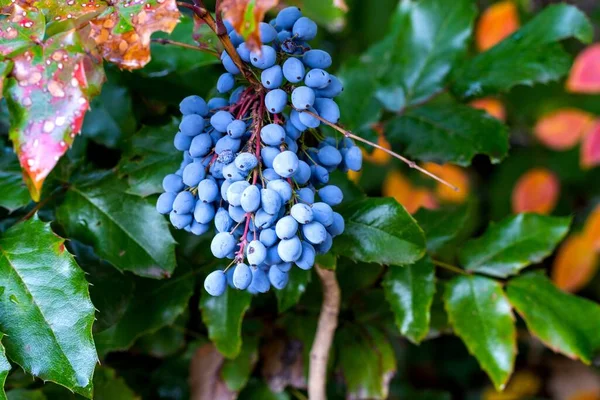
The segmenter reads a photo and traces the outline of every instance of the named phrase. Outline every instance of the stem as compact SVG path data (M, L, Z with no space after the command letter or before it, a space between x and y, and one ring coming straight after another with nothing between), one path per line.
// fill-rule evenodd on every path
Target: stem
M316 333L310 353L308 392L310 400L327 400L326 389L327 368L330 350L337 325L340 308L341 297L340 288L335 275L335 271L323 269L319 265L315 265L315 269L321 281L323 290L323 300Z
M208 10L204 6L201 0L194 0L194 5L182 2L177 2L178 6L192 10L196 16L204 21L217 35L219 40L224 47L226 52L232 59L234 63L246 79L251 83L258 83L254 77L250 74L233 45L225 29L221 31L216 21Z
M354 134L351 132L344 129L339 126L328 121L322 118L318 115L308 110L297 110L297 111L306 113L316 118L323 123L331 127L341 133L345 136L369 145L385 152L407 164L411 168L415 169L437 181L451 188L455 191L459 191L458 187L455 186L434 174L419 166L414 162L394 152L379 145Z
M208 53L218 58L220 58L218 54L215 50L209 49L205 47L200 47L181 42L179 42L164 38L152 38L151 41L162 45L171 45L184 48Z
M471 275L471 273L470 272L456 266L436 260L432 260L433 264L439 267L458 274L465 275Z

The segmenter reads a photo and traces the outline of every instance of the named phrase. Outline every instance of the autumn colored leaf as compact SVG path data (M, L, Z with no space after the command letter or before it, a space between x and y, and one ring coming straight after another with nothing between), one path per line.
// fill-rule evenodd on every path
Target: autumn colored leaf
M579 142L586 132L590 130L595 118L593 114L580 110L572 108L562 108L542 116L535 125L534 134L542 144L554 150L560 151L567 150L575 146Z
M549 214L555 208L560 192L560 183L555 174L548 170L543 168L533 168L520 177L513 190L512 197L512 208L514 213L534 212L540 214Z
M96 18L91 21L91 36L99 46L102 55L106 60L116 64L122 68L129 69L140 69L150 61L150 36L157 31L171 32L178 23L180 15L175 0L118 0L108 7Z
M404 206L407 211L412 214L416 213L421 208L434 209L438 207L437 201L432 192L426 189L415 188L412 183L397 170L392 170L387 176L383 184L382 193L384 197L393 197L397 201Z
M488 97L486 98L476 99L469 104L474 108L482 110L486 112L490 115L499 120L504 122L506 118L506 112L505 108L503 104L500 100L494 98Z
M590 238L583 234L576 234L567 238L559 250L553 264L552 273L552 279L556 285L561 289L570 292L577 292L588 284L595 274L598 266L598 256L595 251L593 242Z
M222 12L225 19L229 20L237 32L243 36L249 48L256 49L260 47L261 43L260 38L259 23L263 21L265 15L268 10L278 5L279 0L222 0L220 9L216 12Z
M600 204L592 212L588 217L585 224L584 229L584 234L593 244L594 250L600 253Z
M372 153L368 153L367 151L363 149L363 159L368 162L378 165L386 165L391 159L391 155L381 149L375 148ZM391 150L391 145L387 139L381 134L378 138L377 144L381 146L386 149Z
M85 112L88 110L91 97L99 93L100 87L105 78L100 56L92 54L82 41L82 37L74 29L54 36L41 45L36 45L20 55L13 57L14 67L6 86L5 93L11 113L11 125L10 136L24 172L24 177L33 199L38 201L44 180L72 143L76 135L80 132Z
M568 91L576 93L585 93L589 94L594 93L600 93L600 44L597 43L588 47L578 55L573 65L568 79L566 85Z
M480 51L484 51L494 46L514 32L519 29L520 25L517 6L514 2L510 1L501 1L492 5L484 11L477 24L476 31L476 43L477 47Z
M600 121L597 121L592 127L584 136L582 141L581 148L580 163L583 169L590 169L599 165L600 165Z
M425 163L423 166L425 169L457 187L459 190L457 191L443 184L438 183L435 191L437 198L443 202L462 204L468 197L470 192L470 185L469 178L464 168L449 164L440 165L433 163Z
M83 22L81 18L90 19L102 12L108 7L108 1L100 0L64 0L60 1L52 0L19 0L25 2L32 2L35 7L40 10L43 11L49 21L56 22L71 20L77 20L77 22Z
M3 20L0 29L0 56L8 57L17 55L42 40L45 33L45 19L43 14L35 9L28 9L21 7L19 4L15 3L7 9L2 11L9 13L7 19Z

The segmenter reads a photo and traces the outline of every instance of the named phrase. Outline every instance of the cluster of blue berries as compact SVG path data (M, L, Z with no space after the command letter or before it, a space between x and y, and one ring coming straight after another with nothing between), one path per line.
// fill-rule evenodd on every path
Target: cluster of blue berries
M229 55L224 51L221 58L226 71L218 80L217 89L221 94L230 93L229 98L215 97L207 101L197 96L186 97L179 106L183 117L174 141L175 148L183 152L183 160L178 171L165 177L163 182L164 192L157 201L157 211L168 215L174 227L201 236L214 226L217 232L211 243L211 251L216 258L228 258L233 260L227 270L217 270L207 276L203 287L213 296L222 295L228 286L253 293L265 293L272 287L282 290L289 282L289 272L293 265L305 270L313 267L316 255L329 252L334 237L343 233L344 218L331 208L343 202L342 190L333 185L328 185L330 173L337 169L359 171L362 165L362 153L350 138L324 138L317 129L323 120L336 124L339 118L339 109L333 98L342 92L342 83L335 77L324 70L331 65L331 56L322 50L312 50L306 42L314 38L317 32L316 23L303 16L298 8L290 7L281 11L273 22L260 24L262 47L260 51L250 51L240 35L228 25L229 36L246 68L261 79L261 84L248 84Z

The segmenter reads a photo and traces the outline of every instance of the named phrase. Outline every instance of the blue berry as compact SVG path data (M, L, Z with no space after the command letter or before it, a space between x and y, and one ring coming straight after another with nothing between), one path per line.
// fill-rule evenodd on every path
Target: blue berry
M276 156L273 162L273 167L276 173L282 177L287 178L293 176L296 172L299 167L299 160L297 156L294 152L288 150L280 153Z
M218 111L211 117L210 122L213 127L219 132L225 133L229 124L235 120L235 118L229 112L225 111Z
M244 290L248 288L252 281L252 274L251 270L249 266L243 263L237 264L233 273L233 283L234 287L240 290Z
M314 68L325 69L330 67L332 63L331 56L326 52L322 50L309 50L303 54L302 60L305 65L310 68Z
M200 116L204 117L209 113L209 108L205 100L198 96L192 95L194 96L189 96L184 99L180 104L180 111L183 115L196 114L200 115Z
M174 146L177 150L182 151L187 151L190 147L190 145L192 141L192 137L183 134L183 133L179 132L175 135L174 142Z
M252 266L256 266L263 263L267 256L267 249L265 245L259 240L253 240L248 244L247 249L247 257L248 261Z
M292 32L298 39L307 41L311 40L315 38L317 33L317 26L315 22L306 17L301 17L294 23L293 27Z
M167 192L172 192L176 193L182 191L185 186L182 179L180 175L174 174L167 174L163 179L162 185L164 190Z
M266 247L271 247L277 243L278 239L276 234L275 229L271 228L267 229L265 229L260 232L259 238L260 242Z
M296 58L292 57L286 60L283 65L282 69L284 77L291 83L299 83L304 79L305 75L305 68L303 62Z
M255 155L251 153L244 152L239 154L235 159L235 166L241 171L245 172L249 172L252 170L258 165L258 161Z
M181 214L177 213L173 210L169 215L171 224L177 229L183 229L187 226L191 224L193 220L193 218L192 214Z
M203 224L209 224L213 220L215 215L215 211L213 205L209 203L206 203L199 201L196 204L194 211L194 218L198 223Z
M230 73L223 73L219 78L217 82L217 91L220 93L226 93L233 89L235 85L235 80L234 76Z
M240 73L240 71L231 58L224 50L221 57L221 60L223 64L223 65L227 71L228 72L234 75L236 75Z
M282 239L279 243L277 247L278 253L283 262L294 262L301 258L302 252L302 247L300 239L296 236L289 239Z
M300 86L293 90L291 97L293 106L299 110L304 110L308 109L312 107L315 101L315 94L313 89L306 86Z
M202 116L195 114L190 114L184 116L179 126L180 132L186 136L190 136L193 137L201 134L204 128L205 124L204 118Z
M283 82L283 75L281 67L279 65L275 65L266 69L261 73L261 81L263 86L267 89L275 89L281 86Z
M227 284L226 274L222 271L218 270L219 271L214 271L207 276L204 282L204 287L207 292L212 296L221 296L225 292Z
M157 201L156 208L159 213L164 215L169 214L172 210L174 201L177 195L172 192L165 192L160 195Z
M277 32L274 27L267 23L262 22L259 24L259 28L261 40L262 43L267 44L273 42L277 37Z
M318 194L322 201L330 205L330 206L334 206L338 205L342 202L343 198L343 194L341 190L337 186L329 185L319 189Z
M323 243L326 240L327 232L324 226L320 222L313 221L312 223L306 224L302 226L302 231L304 236L308 242L315 245Z
M270 91L265 97L265 105L268 111L273 114L277 114L282 112L285 108L287 104L288 96L286 92L280 89L276 89Z
M269 280L272 286L276 289L280 290L284 288L288 284L289 278L289 274L286 272L284 272L276 265L270 267L268 275L269 276Z
M302 13L298 7L292 7L288 7L280 11L275 19L277 27L283 29L290 30L294 25L298 19L302 17Z
M276 62L277 55L275 50L273 47L266 45L262 45L260 51L252 51L250 55L250 61L252 65L260 69L266 69L272 67Z
M304 270L309 270L314 266L316 256L316 252L313 246L309 243L305 241L302 241L302 253L299 259L294 262L300 268Z
M298 223L293 217L288 215L289 216L285 216L278 221L275 228L277 236L281 239L289 239L293 237L297 234L298 228Z
M350 170L355 171L359 171L362 167L362 153L358 146L353 146L348 149L344 156L344 160L345 164Z
M257 211L261 204L261 198L260 189L255 185L251 185L244 190L241 197L241 207L247 212L253 212Z
M177 214L186 214L191 213L195 205L196 201L192 192L184 191L177 194L173 204L173 212Z
M291 208L290 213L293 218L300 224L306 224L312 222L313 218L313 210L307 204L297 203Z
M230 123L229 124L226 129L227 133L231 138L235 139L239 139L243 136L246 131L246 124L241 120L235 120Z
M227 232L221 232L216 235L213 239L211 243L211 251L216 258L224 258L232 252L233 252L236 246L236 241L235 237Z
M327 72L321 69L313 69L308 72L305 78L304 82L306 86L313 88L324 88L329 85L331 81L330 76Z
M190 187L196 187L200 181L204 179L206 175L205 168L201 162L193 162L188 165L184 168L182 177L185 184Z
M285 138L285 132L284 128L280 125L276 124L268 124L261 129L261 140L265 143L270 146L277 146L284 142Z

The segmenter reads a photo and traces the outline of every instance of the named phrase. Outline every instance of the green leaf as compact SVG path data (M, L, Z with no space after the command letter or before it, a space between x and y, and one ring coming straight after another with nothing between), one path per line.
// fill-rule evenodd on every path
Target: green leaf
M6 149L0 149L0 207L6 208L10 212L25 206L30 203L30 197L21 172L18 161L12 150Z
M87 175L70 186L64 201L56 211L57 220L65 229L69 236L93 246L98 255L107 260L120 270L129 271L141 276L161 279L170 276L175 267L175 242L171 235L166 221L147 200L126 193L126 185L110 174Z
M292 398L288 393L284 391L280 393L276 393L270 390L269 386L262 380L256 379L252 379L246 389L240 394L239 399L249 399L272 400L291 400Z
M215 55L202 51L195 51L190 49L168 44L151 43L152 60L140 71L143 75L150 77L161 77L173 72L182 73L188 72L196 68L220 63L219 57ZM170 35L163 32L158 32L152 38L167 39L196 47L199 45L193 40L194 23L193 19L187 16L182 16L178 24ZM217 36L209 29L208 25L204 24L200 27L198 34L202 36L204 44L213 47L217 45L218 41Z
M174 325L164 327L155 332L140 337L136 342L134 348L152 356L158 358L163 358L175 354L184 347L186 343L185 338L187 317L183 313L176 321Z
M591 42L593 35L593 29L585 14L572 5L560 4L545 8L530 21L519 30L489 50L480 54L466 64L454 74L453 92L460 97L482 96L507 90L517 85L531 85L556 80L568 73L571 65L571 57L558 42L570 38L575 38L585 43Z
M519 314L524 320L529 330L547 346L553 350L575 359L581 359L584 363L589 364L595 353L600 347L600 338L598 334L598 326L600 326L600 307L597 303L565 293L554 286L551 281L540 273L534 272L513 279L508 283L507 294L510 301Z
M337 266L338 258L337 256L331 253L326 253L324 254L320 254L316 256L316 259L315 264L320 266L321 268L331 270L336 270Z
M418 343L422 341L429 331L430 315L430 309L433 301L435 290L435 268L428 256L414 264L405 266L390 267L384 279L383 284L385 295L395 315L396 324L401 333L414 343Z
M509 149L507 128L495 118L484 112L465 105L452 102L438 102L409 110L402 115L391 120L388 124L386 130L386 136L394 145L399 147L401 153L423 161L433 161L441 164L449 162L463 166L469 166L474 156L478 154L488 155L493 163L499 163L506 155Z
M182 158L181 153L173 147L172 139L178 130L179 121L173 119L170 123L160 127L144 127L133 136L130 149L124 156L118 167L119 175L128 181L129 185L128 193L144 197L149 195L163 192L162 181L167 174L173 173L179 168Z
M140 398L129 388L124 380L116 375L116 371L107 367L98 367L94 375L94 400L135 400Z
M352 259L360 261L394 265L410 264L421 258L425 250L425 241L423 232L415 221L398 202L391 198L366 198L358 201L347 203L339 208L339 212L345 218L346 224L345 232L334 241L334 252Z
M110 81L103 86L101 94L97 97L93 99L90 106L91 110L86 114L82 130L83 136L103 145L110 148L116 148L120 147L126 138L134 133L136 128L136 120L133 113L131 96L128 89Z
M192 279L192 273L180 267L172 278L160 281L140 278L135 280L135 290L126 310L120 320L113 326L95 335L96 345L100 354L105 354L111 351L120 350L127 350L141 335L154 333L164 326L172 325L175 321L187 308L189 299L192 295L194 287L194 279Z
M4 385L9 372L10 372L11 366L6 357L5 349L1 342L4 335L0 332L0 400L6 400L6 395L4 389Z
M238 356L242 348L241 327L243 316L250 306L252 295L245 291L240 291L228 288L222 296L216 297L211 296L203 289L200 301L200 308L202 312L202 320L208 329L209 337L219 351L227 358L234 358Z
M279 312L282 313L296 305L305 291L307 286L311 279L311 271L303 270L299 268L293 267L289 274L289 283L284 289L275 291L277 299Z
M48 224L42 222L35 216L29 220L11 227L0 239L0 330L7 335L3 339L7 355L27 372L44 380L57 383L91 399L93 371L98 360L92 337L92 326L94 319L94 308L91 302L84 274L64 246L64 240L53 233Z
M254 368L258 360L258 338L254 336L250 336L245 338L241 351L235 359L226 359L222 365L220 373L221 377L227 386L231 391L238 392L242 390L247 384Z
M445 295L445 304L450 322L455 332L463 341L471 354L475 356L494 384L497 390L503 390L513 370L516 353L516 331L514 317L511 310L511 306L502 290L502 285L488 278L477 276L459 276L447 284Z
M301 8L303 15L311 19L324 28L334 32L339 32L345 27L346 21L346 11L339 7L338 0L295 0L291 3Z
M44 393L40 390L15 389L8 391L7 396L8 400L46 400L47 398Z
M387 399L389 390L389 384L396 371L396 361L393 348L382 332L375 328L370 326L347 325L338 331L335 338L339 357L339 364L346 382L348 397L364 399Z
M474 221L477 207L474 201L470 201L461 205L433 210L422 208L414 215L415 218L424 231L426 236L428 253L436 253L454 242L471 229Z
M484 273L492 276L504 278L517 273L530 264L539 262L552 253L554 249L567 234L572 219L525 213L510 217L496 224L492 224L481 237L468 241L459 252L459 258L462 265L468 270Z
M450 2L446 0L424 0L417 2L405 0L400 2L391 23L392 30L384 40L369 51L367 57L372 57L372 62L379 79L379 85L375 96L391 111L398 111L408 106L420 103L442 90L449 74L456 61L464 54L471 34L476 12L475 4L470 0L458 0Z

